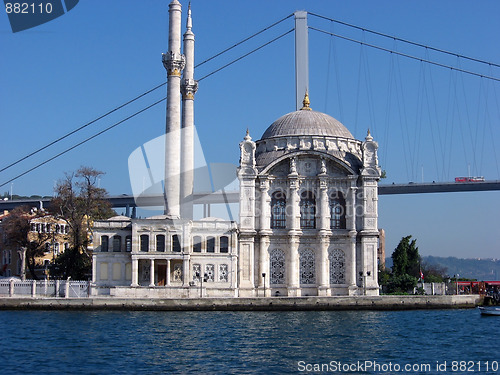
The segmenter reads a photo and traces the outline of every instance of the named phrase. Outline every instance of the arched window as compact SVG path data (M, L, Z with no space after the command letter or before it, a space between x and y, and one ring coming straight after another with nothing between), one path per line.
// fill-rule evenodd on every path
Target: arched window
M132 237L131 235L127 235L126 238L126 250L127 252L131 252L132 250Z
M329 203L330 209L330 229L345 229L346 227L345 210L346 212L345 200L341 192L336 191L330 195L330 199Z
M165 250L165 235L157 235L156 238L156 251L159 252L164 252Z
M116 234L113 238L113 252L120 252L121 250L121 236L117 235Z
M330 284L345 284L345 255L343 251L339 249L330 250L329 257Z
M316 207L315 198L313 193L309 191L305 191L301 193L300 208L300 227L303 229L315 229L316 225Z
M148 252L149 250L149 235L143 234L144 235L140 235L140 251L144 252Z
M271 201L271 229L284 229L286 226L286 197L284 192L280 191L277 191L272 194Z
M201 236L194 236L193 239L193 252L201 253L202 241L202 240Z
M270 284L273 285L281 284L285 284L285 256L283 251L279 249L273 249L270 253Z
M213 237L207 237L207 247L206 251L209 253L214 253L215 251L215 238Z
M229 245L228 237L227 236L223 236L221 237L220 238L220 253L228 253L229 248L228 244Z
M172 251L175 252L181 252L181 247L180 236L176 234L172 236Z
M309 249L305 249L300 252L300 284L315 284L315 259L314 252Z
M101 252L106 252L108 251L109 243L109 237L105 235L106 236L101 236Z

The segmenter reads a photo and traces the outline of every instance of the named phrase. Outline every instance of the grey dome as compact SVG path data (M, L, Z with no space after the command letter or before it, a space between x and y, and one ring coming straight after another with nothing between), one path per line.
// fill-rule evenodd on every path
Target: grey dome
M334 118L326 114L317 111L301 109L297 111L289 113L281 117L271 124L263 134L262 139L289 136L301 136L306 135L325 136L347 138L355 139L344 125Z

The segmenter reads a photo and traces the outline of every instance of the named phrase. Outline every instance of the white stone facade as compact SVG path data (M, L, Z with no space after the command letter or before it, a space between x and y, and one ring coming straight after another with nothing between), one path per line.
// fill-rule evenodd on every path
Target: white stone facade
M274 122L255 143L248 133L240 144L240 162L238 173L240 186L239 223L212 218L192 221L193 157L194 95L198 87L194 77L194 37L190 12L184 37L184 57L180 51L180 3L174 0L170 4L169 52L162 57L168 76L165 172L165 215L144 219L132 219L122 216L94 223L93 294L136 297L218 297L378 295L377 271L378 225L378 181L380 177L377 154L378 146L369 133L364 141L356 140L344 125L328 115L310 110L307 93L302 109L283 116ZM180 127L185 131L184 137L180 137ZM185 66L184 76L181 84L181 73ZM182 124L180 96L182 94Z
M173 221L164 216L159 216L146 219L135 219L119 216L109 220L94 222L95 246L93 257L93 282L95 294L110 294L116 296L151 297L196 297L201 295L214 297L225 296L235 297L237 288L237 227L235 223L212 218L198 221ZM201 291L202 277L204 282Z
M378 243L377 208L378 204L377 187L380 174L377 157L377 144L369 134L364 142L355 140L345 127L329 116L309 110L308 102L303 109L284 116L270 126L260 141L253 142L248 134L240 145L241 154L239 174L240 186L240 296L284 296L378 295L377 271L377 253Z

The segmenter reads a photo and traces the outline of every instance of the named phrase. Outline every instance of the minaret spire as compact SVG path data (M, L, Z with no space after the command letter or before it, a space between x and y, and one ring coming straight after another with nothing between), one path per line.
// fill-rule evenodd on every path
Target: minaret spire
M181 73L185 65L185 59L181 52L181 5L178 0L172 0L169 6L169 30L168 51L162 55L163 64L167 72L167 93L166 126L165 163L164 195L165 201L165 214L175 218L180 216L180 177L181 167L180 163L181 147L181 137L180 133L181 123L180 93Z
M194 79L194 44L195 38L192 29L191 7L189 3L186 25L186 31L184 34L184 52L186 60L186 64L181 85L182 97L182 141L180 194L181 204L181 216L188 219L192 218L193 212L192 197L194 180L194 96L198 88L198 84Z

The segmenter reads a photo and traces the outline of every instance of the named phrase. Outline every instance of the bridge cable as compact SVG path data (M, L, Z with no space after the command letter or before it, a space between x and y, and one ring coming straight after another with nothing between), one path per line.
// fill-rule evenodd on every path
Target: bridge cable
M35 155L74 134L86 128L96 122L106 117L145 96L158 89L166 85L167 81L160 84L128 101L120 105L98 117L73 130L26 155L4 167L0 169L0 173ZM195 68L196 68L206 63L240 45L279 24L294 15L291 14L265 28L240 41L196 65ZM206 76L197 81L200 81L208 76Z
M111 110L89 122L81 126L58 138L44 146L41 147L27 155L8 165L0 169L0 173L21 162L53 145L85 128L122 108L144 96L167 84L165 83L160 84L132 99Z
M344 25L353 28L371 33L380 36L403 42L412 45L424 48L438 52L454 56L476 62L496 67L500 67L500 64L498 64L475 58L449 51L430 46L404 39L365 28L351 24L341 21L329 18L324 16L309 12L310 15Z
M310 26L308 26L309 29L330 35L349 41L368 46L372 48L378 49L386 52L398 54L398 55L419 61L446 68L459 72L468 74L499 82L500 82L500 78L498 78L481 74L459 68L454 67L426 59L421 58L411 55L395 51L382 47L357 40L337 34L336 34Z
M51 161L82 145L87 142L97 137L123 123L128 120L149 109L166 100L167 96L163 98L144 108L121 120L108 127L97 133L74 145L61 152L54 156L40 163L26 171L20 174L1 184L0 183L0 187L4 186L17 179L46 164ZM243 55L239 57L210 73L199 79L198 82L203 80L242 59L283 37L293 31L295 29L291 29L281 35Z

